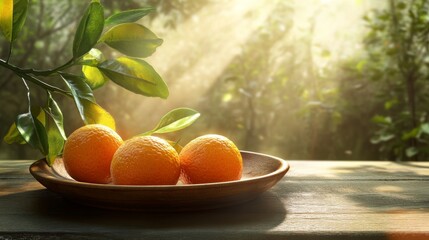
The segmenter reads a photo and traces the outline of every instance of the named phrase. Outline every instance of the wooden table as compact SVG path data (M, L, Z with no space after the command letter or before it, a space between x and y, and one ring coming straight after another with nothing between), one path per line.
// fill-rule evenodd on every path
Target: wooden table
M150 238L161 239L165 238L184 239L309 239L429 239L429 162L421 163L414 162L404 163L365 161L352 162L340 161L290 161L291 169L284 179L273 188L253 201L239 206L209 211L181 213L158 213L124 212L95 209L74 204L47 190L32 178L28 170L31 161L15 160L0 160L0 239L83 239L145 239Z

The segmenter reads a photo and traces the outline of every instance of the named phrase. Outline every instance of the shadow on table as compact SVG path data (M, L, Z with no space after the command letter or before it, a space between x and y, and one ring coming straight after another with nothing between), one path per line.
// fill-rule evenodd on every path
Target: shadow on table
M416 162L396 162L397 164L410 167L423 168L429 168L429 166L425 165L420 164L422 163Z
M396 165L402 166L406 166L409 168L398 168L398 166L392 166L392 168L385 166L378 166L370 164L365 164L356 166L344 167L340 167L332 168L332 172L340 177L344 177L352 179L356 179L360 178L362 179L383 180L398 179L403 180L407 180L424 178L428 178L428 175L419 174L418 168L427 168L427 166L421 166L415 163L397 162L390 162ZM409 167L415 168L415 172L410 168Z
M361 189L361 191L349 192L344 193L347 197L363 206L382 211L394 211L398 210L403 211L408 210L429 212L429 188L428 181L424 181L429 176L420 174L412 169L403 169L380 167L372 165L362 165L360 166L334 168L334 173L341 178L348 179L349 184L356 184L355 189ZM362 176L376 176L367 180ZM400 165L413 166L401 162ZM341 191L342 188L337 188Z
M255 228L264 230L268 230L277 226L286 218L286 210L283 204L275 194L268 192L265 193L258 198L250 202L237 206L219 209L194 212L168 213L129 212L99 209L84 206L68 201L57 195L46 190L38 190L20 193L7 195L0 197L0 207L7 209L12 209L22 211L22 215L18 214L14 215L24 219L14 219L15 222L25 222L25 220L31 218L35 228L39 223L44 229L49 228L49 223L56 227L60 225L62 228L69 229L89 228L102 230L111 229L121 230L163 229L167 230L182 229L202 229L219 231L221 229L228 231L236 228L253 230Z

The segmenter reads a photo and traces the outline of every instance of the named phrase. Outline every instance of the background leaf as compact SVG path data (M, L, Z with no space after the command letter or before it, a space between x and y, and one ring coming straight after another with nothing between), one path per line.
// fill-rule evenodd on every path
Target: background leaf
M14 1L13 14L13 23L12 38L12 42L16 39L24 24L26 19L28 7L28 0L16 0Z
M429 134L429 123L425 123L421 125L421 131L426 134Z
M372 122L383 125L390 125L392 123L392 119L390 117L380 116L382 115L378 115L374 116L371 120Z
M80 22L74 38L73 47L73 57L77 58L81 56L90 51L92 47L96 44L100 37L104 27L104 13L102 5L98 2L93 1L89 6L86 11Z
M91 89L87 83L86 83L84 78L78 76L67 74L62 73L61 75L67 85L70 89L81 117L85 124L102 124L111 128L115 130L115 121L113 117L109 113L96 103L96 102Z
M419 152L419 150L417 148L413 147L408 147L406 150L406 156L408 157L412 157L418 154Z
M178 108L169 112L162 117L160 121L155 128L141 135L149 135L155 133L165 133L172 132L180 130L189 126L199 118L200 114L196 111L192 109L188 108Z
M114 82L119 85L135 93L152 97L156 97L167 98L169 94L168 88L166 84L155 70L148 63L141 59L122 57L115 60L108 60L99 65L99 69Z
M154 10L156 8L150 7L145 7L143 8L130 10L117 13L109 17L105 20L105 24L106 26L119 24L124 23L134 22L140 19L148 14Z
M10 42L12 41L13 17L13 0L0 0L0 29L7 40Z
M163 40L159 38L151 31L145 27L141 25L134 23L125 23L116 26L107 31L103 36L100 41L105 43L111 47L126 55L136 57L147 57L153 54L156 50L156 48L162 44Z
M16 123L13 123L10 127L7 133L4 138L4 141L8 144L18 143L19 144L25 144L26 142L22 136L21 135L17 128Z

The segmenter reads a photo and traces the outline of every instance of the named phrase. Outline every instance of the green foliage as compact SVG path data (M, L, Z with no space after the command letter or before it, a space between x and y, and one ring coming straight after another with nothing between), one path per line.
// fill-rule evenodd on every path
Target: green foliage
M135 93L152 97L156 97L167 98L169 94L168 87L156 71L148 63L141 59L134 58L121 57L115 60L108 60L100 64L98 67L102 72L114 82L119 85Z
M74 38L73 47L73 57L77 58L81 56L90 51L92 47L96 44L100 37L103 30L104 24L104 13L102 5L97 1L92 1L81 20L79 24Z
M65 140L66 139L66 135L64 131L63 120L63 115L60 108L57 103L53 98L50 92L48 92L47 107L45 110L46 114L52 119L62 138Z
M115 122L113 117L99 105L96 102L91 89L89 85L85 81L83 77L62 73L61 76L69 88L72 94L78 110L82 119L85 124L102 124L107 126L115 130Z
M85 81L93 90L98 88L104 85L108 80L104 75L97 67L101 62L105 61L104 57L101 51L97 49L93 48L92 48L89 53L83 56L83 60L80 62L83 64L82 69L85 79Z
M17 128L16 124L14 122L9 128L9 129L4 138L4 141L8 144L18 143L19 144L26 144L26 142L21 135Z
M71 59L64 64L49 70L37 70L29 68L25 68L9 63L10 53L21 49L13 49L12 43L18 35L24 24L26 17L28 0L0 0L0 28L7 40L11 43L9 56L7 60L0 59L0 66L13 72L18 79L22 79L27 91L28 103L28 111L19 115L9 129L4 139L5 143L27 143L45 155L48 164L52 165L57 156L61 155L66 137L64 126L64 117L61 109L55 98L54 94L59 94L73 100L81 118L85 124L103 124L115 130L115 119L95 101L93 90L102 87L109 79L128 90L138 94L154 97L167 98L169 93L166 83L150 64L139 58L132 58L125 56L142 57L149 57L162 42L155 34L145 27L134 22L148 14L154 8L150 7L116 13L105 20L103 7L98 0L91 1L79 23L73 40L72 55ZM189 109L178 109L171 112L162 118L161 123L150 133L161 133L175 131L185 128L194 122L200 116L196 111ZM30 82L46 93L46 104L39 107L31 106L32 95L36 90L29 88L26 82ZM115 59L105 59L102 52L94 47L104 43L126 55ZM67 72L72 66L80 66L83 75L78 75ZM110 28L101 38L105 22ZM55 80L48 83L47 78ZM130 41L128 45L124 43Z
M371 79L373 83L379 90L375 97L384 104L384 109L371 120L377 124L378 128L371 140L372 144L377 144L383 157L400 160L411 159L428 159L429 136L422 131L422 126L426 126L429 120L427 107L429 98L428 89L426 82L429 77L429 67L427 55L429 51L429 39L428 34L429 30L429 2L424 0L410 1L403 1L389 0L389 8L379 11L373 11L365 17L369 31L365 40L365 44L368 56L365 60L366 64L363 68L364 77Z
M337 80L329 75L332 70L327 67L321 68L314 66L315 60L312 52L315 47L312 44L312 28L301 30L302 34L298 39L294 31L293 10L289 4L283 1L278 3L266 21L255 31L241 49L241 53L234 59L230 63L214 85L207 93L203 103L202 115L208 117L204 120L209 123L201 129L215 129L236 138L240 148L280 155L290 159L324 159L341 158L344 154L344 146L327 147L320 143L333 142L337 134L343 116L336 106L338 102ZM330 56L327 49L320 49L320 57L326 58ZM315 20L311 20L310 24L315 24ZM322 76L321 71L329 76ZM325 66L334 65L330 63Z
M105 25L108 26L113 25L117 25L123 23L135 22L145 16L156 9L152 8L154 7L148 7L144 8L136 9L120 12L111 16L105 20Z
M113 27L104 34L100 41L106 43L106 44L124 54L135 57L148 57L154 53L157 47L162 44L163 40L159 38L152 32L144 26L134 23L125 23Z
M150 135L156 133L160 134L161 133L165 133L172 132L180 130L189 126L194 122L200 117L200 113L192 109L188 108L179 108L171 111L162 117L160 121L155 128L145 133L140 135Z
M18 131L23 139L34 148L38 149L42 153L45 155L48 153L48 145L47 134L44 127L45 119L45 114L43 110L39 108L31 108L30 90L27 94L29 105L28 112L18 115L15 123ZM24 80L23 81L25 86L28 90L28 87Z
M28 7L28 0L16 0L18 1L14 1L13 20L13 27L12 32L11 41L14 41L16 39L24 24L26 19Z
M50 166L53 164L57 156L61 154L64 144L64 139L61 132L62 129L58 128L54 119L56 117L52 116L49 112L46 112L47 117L45 129L46 129L47 138L48 144L49 149L46 155L46 160Z

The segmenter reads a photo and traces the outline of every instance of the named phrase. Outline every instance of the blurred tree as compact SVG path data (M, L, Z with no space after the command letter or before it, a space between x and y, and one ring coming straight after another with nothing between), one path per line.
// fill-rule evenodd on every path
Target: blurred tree
M245 46L242 47L242 53L231 62L229 66L209 92L208 96L201 104L203 113L203 117L207 119L208 125L204 128L221 128L226 129L240 135L241 143L242 148L257 151L261 149L261 141L264 140L273 128L272 124L278 120L278 111L282 106L283 100L282 85L286 80L279 76L275 76L278 71L282 71L280 62L284 55L280 53L286 51L285 47L278 44L286 37L291 29L292 21L289 14L292 10L287 4L283 3L278 5L276 9L252 37Z
M202 118L206 119L207 125L201 128L208 129L223 129L229 135L238 136L240 147L248 150L265 152L280 155L287 158L302 159L327 159L338 158L338 149L331 147L327 148L324 142L336 142L334 134L340 121L340 114L336 109L334 104L337 98L336 84L335 79L327 77L328 72L333 70L328 67L321 69L315 66L313 54L314 45L312 38L316 19L315 14L310 21L310 27L305 32L301 30L301 35L298 40L293 30L293 10L287 2L279 2L274 11L259 29L255 32L250 40L242 48L242 53L230 63L228 67L209 92L208 96L201 104ZM328 51L321 49L318 53L323 57L329 55Z
M390 0L388 9L375 11L365 17L367 23L370 30L365 40L368 57L361 63L365 77L374 80L373 85L378 91L374 97L384 104L384 109L376 114L372 119L379 127L371 141L379 146L383 157L400 160L411 159L427 159L429 155L429 139L428 104L429 99L427 79L429 78L429 60L428 56L429 46L429 1L424 0L402 1Z
M410 2L390 0L388 8L383 10L374 10L365 18L369 32L364 41L366 53L360 53L345 61L330 61L322 66L316 64L316 57L329 59L331 52L317 46L313 41L313 34L317 13L309 19L309 27L305 32L301 30L302 37L298 39L291 37L292 22L290 16L293 10L289 7L279 7L245 46L243 46L242 54L234 60L213 87L208 98L200 105L208 107L201 113L209 123L202 128L226 129L229 134L240 136L240 144L244 149L261 150L289 158L314 159L428 159L429 125L427 117L428 88L426 82L429 72L428 48L429 18L429 1L417 0ZM378 126L371 124L371 118Z

